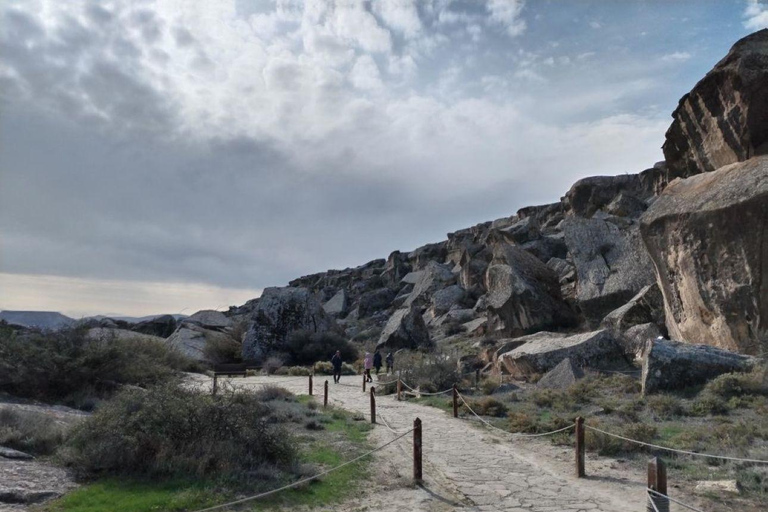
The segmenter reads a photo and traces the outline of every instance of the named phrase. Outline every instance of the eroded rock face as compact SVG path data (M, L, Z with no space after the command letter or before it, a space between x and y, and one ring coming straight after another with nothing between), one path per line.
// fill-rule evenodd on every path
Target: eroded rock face
M573 364L581 367L606 368L625 361L621 348L615 339L607 329L592 332L570 335L560 333L542 332L520 338L516 341L526 341L522 345L508 352L501 354L498 358L499 363L507 373L519 378L528 378L535 374L546 373L569 357Z
M614 222L612 218L605 219L597 218L587 219L573 217L563 221L563 228L567 245L577 273L576 299L589 326L597 326L608 313L632 299L642 288L656 281L651 260L643 244L638 224L630 221Z
M681 99L677 108L672 115L674 120L667 132L663 149L669 170L669 178L686 177L706 172L768 152L766 145L768 141L768 29L764 29L742 39L734 45L728 54L686 95Z
M642 375L642 389L644 394L665 390L675 390L704 383L724 373L750 371L754 366L756 362L755 358L704 345L696 345L665 340L653 340L648 342L644 352L644 357Z
M645 287L627 303L608 314L604 319L602 323L603 326L621 332L625 331L633 326L649 323L654 323L662 326L665 324L663 296L660 289L656 283L654 283Z
M611 204L611 209L624 209L629 204L634 204L636 208L641 208L641 199L650 195L639 175L635 174L626 174L615 176L598 176L585 178L576 182L566 194L563 200L565 210L573 215L585 218L591 218L598 210L607 209ZM629 209L626 214L633 213Z
M420 312L415 306L411 306L395 311L388 321L380 336L377 348L385 348L396 350L402 348L407 348L412 349L431 346L431 342L429 332Z
M756 354L768 345L768 264L768 155L731 165L715 171L672 183L642 217L643 238L658 271L658 282L663 292L666 314L666 324L671 338L718 347L747 354Z
M347 312L349 304L348 294L345 289L341 289L336 293L323 305L323 309L330 315L335 316L339 316L343 315Z
M557 328L573 324L575 320L573 313L561 298L558 277L552 270L536 258L522 249L509 245L498 245L494 252L494 258L486 273L488 326L489 330L505 336L518 336L526 333L551 327Z
M280 349L284 344L288 336L294 331L303 330L311 332L322 332L333 331L337 329L335 321L323 309L317 297L306 288L298 287L289 287L285 288L267 288L254 306L251 315L251 323L243 342L242 354L244 360L259 361L271 351Z

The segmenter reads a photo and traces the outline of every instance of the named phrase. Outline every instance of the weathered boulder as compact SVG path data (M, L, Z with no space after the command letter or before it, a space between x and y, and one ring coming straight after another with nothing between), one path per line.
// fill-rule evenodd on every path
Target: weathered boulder
M466 293L464 289L458 285L451 285L434 293L431 301L432 307L437 315L448 312L452 307L460 305L466 296Z
M757 358L731 352L706 345L697 345L657 339L649 341L645 349L642 372L642 389L644 394L667 390L676 390L704 383L713 378L725 373L750 371L757 362Z
M551 370L544 375L537 383L537 387L547 389L556 389L563 390L568 388L579 380L584 377L584 372L572 362L570 358L566 358Z
M589 326L597 326L608 313L627 302L644 287L653 283L655 279L652 262L643 244L638 226L635 222L624 228L609 220L595 218L587 219L574 217L564 220L563 227L566 241L577 275L576 299Z
M673 182L641 218L643 239L655 264L666 310L666 324L671 338L715 346L748 354L756 354L768 347L768 256L768 155L724 167L716 171Z
M531 216L523 218L508 226L498 229L505 239L518 245L536 239L540 237L540 229L536 217Z
M177 350L189 358L199 361L208 361L205 351L206 343L206 332L212 332L195 325L181 325L166 341L169 346Z
M651 323L663 326L665 322L664 313L664 303L661 291L657 284L653 283L640 290L641 291L627 303L608 314L602 322L602 326L619 332L623 332L635 325Z
M318 333L338 330L332 317L325 312L314 294L305 288L288 287L288 288L266 288L255 305L251 317L251 323L244 339L242 350L243 359L258 361L274 350L281 350L287 338L292 332L300 330Z
M161 337L140 333L125 329L102 327L94 327L87 330L86 336L91 339L105 341L107 342L113 339L124 340L154 341L158 342L165 343L166 339Z
M172 334L176 330L177 322L175 318L171 315L162 315L152 319L140 322L132 326L131 330L140 333L166 338Z
M335 316L341 316L347 313L349 305L348 293L345 289L341 289L335 293L323 306L324 311L330 315Z
M415 306L413 306L396 310L388 321L383 330L378 341L377 348L386 348L396 350L402 348L412 349L431 346L431 341L429 332L419 311Z
M610 205L615 209L617 205L613 204L620 196L624 196L623 202L630 201L629 196L638 201L650 195L650 191L646 191L640 176L636 174L626 174L615 176L598 176L585 178L574 183L563 199L564 209L570 214L585 218L591 218L598 210L605 209Z
M35 457L24 452L19 451L11 448L0 446L0 457L7 459L20 460L31 460Z
M367 292L361 295L358 304L358 313L360 318L362 318L370 316L376 312L388 309L391 305L396 296L396 292L389 288L381 288Z
M536 257L546 264L551 258L565 258L567 255L567 246L564 237L562 233L558 233L550 236L543 236L537 239L522 244L521 247Z
M667 132L663 149L669 170L669 178L686 177L706 172L768 152L768 36L768 30L764 29L750 35L737 42L720 62L682 98L672 116L674 120Z
M232 320L219 311L211 310L203 310L195 313L189 317L183 320L183 323L190 323L198 325L207 329L221 330L232 326Z
M571 310L561 298L557 275L543 263L519 247L502 244L495 246L494 258L487 270L486 275L488 329L506 336L518 336L532 331L550 328L557 328L572 325L575 319Z
M523 345L499 356L498 361L502 370L515 377L524 378L537 374L545 373L552 369L565 359L570 358L573 363L581 367L603 368L626 362L620 346L608 330L601 330L592 332L570 335L560 333L542 332L519 338L517 341L526 341Z
M625 331L618 333L617 337L623 348L624 352L628 359L633 360L641 360L645 349L649 341L655 340L660 337L664 337L664 334L657 324L653 323L645 323L630 327Z
M434 261L428 261L422 270L414 274L418 274L414 283L414 287L409 297L404 305L409 306L413 304L422 305L426 304L434 293L455 281L456 277L448 266Z

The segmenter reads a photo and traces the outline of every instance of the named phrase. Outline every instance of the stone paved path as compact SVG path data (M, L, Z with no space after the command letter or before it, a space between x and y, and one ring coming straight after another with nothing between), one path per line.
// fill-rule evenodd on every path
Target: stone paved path
M439 409L404 401L399 403L392 395L376 397L378 416L396 431L403 432L411 428L415 417L423 420L424 487L405 489L390 493L374 491L357 505L346 510L421 510L429 511L463 509L469 510L523 512L644 511L644 492L640 482L631 483L617 479L575 479L564 468L572 469L572 465L553 465L550 460L553 447L545 440L521 440L513 441L479 427L469 420L455 419ZM363 394L357 377L346 377L341 385L330 384L331 404L369 416L369 395ZM404 481L411 475L411 435L376 455L377 460L396 466ZM269 383L280 385L297 394L307 394L307 380L284 377L253 377L231 380L236 385L249 387ZM383 424L374 429L374 442L378 445L396 437ZM315 394L321 401L324 378L316 378Z

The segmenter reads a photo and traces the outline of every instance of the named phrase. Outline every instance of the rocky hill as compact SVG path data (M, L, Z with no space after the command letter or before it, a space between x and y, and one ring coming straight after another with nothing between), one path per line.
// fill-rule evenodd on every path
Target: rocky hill
M257 361L279 347L293 330L335 331L393 349L427 346L453 339L481 337L499 340L495 346L510 347L509 341L538 332L536 344L560 343L579 333L605 332L629 356L637 355L650 340L667 335L682 342L715 346L747 354L759 354L768 349L768 304L765 300L768 276L763 269L768 260L768 156L768 97L768 29L743 38L678 104L663 147L666 160L636 174L584 178L573 185L557 203L522 208L513 215L449 233L446 240L342 270L331 270L294 279L287 287L267 289L261 297L229 310L227 317L248 321L249 328L243 340L243 358Z

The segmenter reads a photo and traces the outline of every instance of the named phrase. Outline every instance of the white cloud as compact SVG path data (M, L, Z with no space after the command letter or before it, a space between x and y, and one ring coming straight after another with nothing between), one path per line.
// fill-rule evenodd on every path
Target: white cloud
M595 29L599 29L603 26L597 21L592 20L589 24L591 28Z
M661 58L662 61L667 62L683 62L689 60L691 57L691 53L677 51L672 53L663 55Z
M350 73L350 82L357 88L367 90L382 88L382 83L378 66L370 55L361 55L356 61Z
M513 37L521 35L526 30L526 22L520 18L524 5L524 0L488 0L487 9L490 14L490 21L504 26L508 34Z
M765 28L768 28L768 6L763 5L757 0L747 0L747 6L744 12L744 16L746 19L744 23L745 28L752 30L757 30Z
M414 38L421 32L422 26L415 0L389 0L373 2L373 7L375 11L383 20L388 26L403 33L406 38Z

